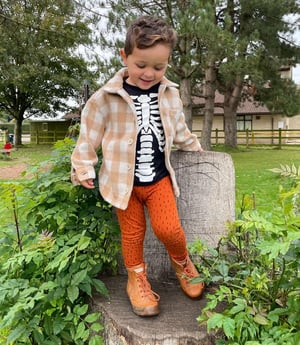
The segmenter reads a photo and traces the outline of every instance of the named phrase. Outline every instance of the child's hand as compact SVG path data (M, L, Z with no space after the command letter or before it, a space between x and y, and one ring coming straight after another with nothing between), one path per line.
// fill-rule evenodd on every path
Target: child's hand
M88 189L92 189L95 188L94 181L93 179L88 179L86 180L80 181L80 184L84 187Z

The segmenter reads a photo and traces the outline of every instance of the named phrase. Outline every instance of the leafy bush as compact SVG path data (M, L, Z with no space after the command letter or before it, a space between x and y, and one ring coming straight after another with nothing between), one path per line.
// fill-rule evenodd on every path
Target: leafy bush
M293 177L293 182L288 190L281 189L278 202L278 208L268 213L263 212L259 213L253 207L253 203L250 197L244 196L240 217L229 227L228 235L221 240L218 249L208 248L198 240L192 246L192 251L201 255L201 270L205 274L207 283L211 285L213 292L207 295L208 302L198 318L199 324L206 324L209 332L213 330L224 335L218 337L217 344L238 345L300 345L300 205L299 201L300 191L299 174L285 174L289 170L285 168L283 176Z
M28 173L33 176L24 184L12 183L2 184L1 189L2 200L1 211L13 215L0 230L0 338L2 344L41 344L46 345L73 344L81 345L85 344L96 345L102 344L102 338L94 333L103 330L99 320L100 314L89 311L88 299L94 290L106 296L108 292L101 280L97 278L99 273L107 271L114 273L117 267L117 256L120 250L118 226L112 215L111 207L102 199L97 189L90 191L79 186L74 188L70 181L70 157L75 142L69 138L55 144L55 149L49 161L32 168Z

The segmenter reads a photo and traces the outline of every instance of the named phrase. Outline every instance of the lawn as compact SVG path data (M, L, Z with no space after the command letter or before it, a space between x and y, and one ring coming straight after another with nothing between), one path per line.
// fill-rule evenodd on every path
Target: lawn
M51 145L42 145L26 144L11 153L11 158L7 160L3 159L0 159L0 168L4 166L19 164L25 163L28 164L32 164L46 160L51 152L53 146Z
M240 202L244 194L254 195L257 209L272 209L277 200L279 188L280 185L285 185L287 181L271 171L272 168L279 168L281 164L291 166L293 163L298 169L300 166L300 146L285 146L280 150L276 148L260 147L245 149L229 153L234 161L236 180L236 198L237 204Z
M238 205L244 194L255 195L256 207L259 209L271 209L276 201L278 194L279 185L285 181L277 175L270 171L270 169L278 167L282 164L300 166L300 146L285 146L280 150L275 148L264 146L265 147L242 148L229 152L234 162L236 179L236 200ZM30 165L42 161L47 160L53 147L49 145L25 145L12 153L12 159L8 160L0 159L0 167L25 163ZM224 151L222 147L216 147L215 151Z

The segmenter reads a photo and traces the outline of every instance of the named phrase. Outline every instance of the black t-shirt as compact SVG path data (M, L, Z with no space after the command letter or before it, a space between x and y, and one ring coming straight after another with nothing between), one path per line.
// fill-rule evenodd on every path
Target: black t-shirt
M159 84L155 85L147 90L143 90L135 86L129 84L124 81L124 88L133 100L135 106L138 126L138 131L136 149L136 154L134 178L134 185L138 185L140 186L153 184L169 174L165 165L165 156L164 152L165 146L165 137L163 127L161 121L158 103L158 92Z

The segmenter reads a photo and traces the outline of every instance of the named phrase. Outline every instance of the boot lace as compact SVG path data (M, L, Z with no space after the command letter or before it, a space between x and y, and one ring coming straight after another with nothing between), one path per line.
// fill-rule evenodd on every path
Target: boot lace
M186 266L185 268L184 266L183 274L185 277L190 278L190 279L195 277L195 275L192 271L190 267Z
M160 296L155 292L151 289L150 283L148 282L146 274L143 272L139 273L138 273L137 277L139 284L139 288L142 298L148 298L153 301L158 301L160 300Z
M195 272L195 271L192 265L191 266L191 262L187 259L183 266L182 278L187 280L191 280L196 277L199 275Z

